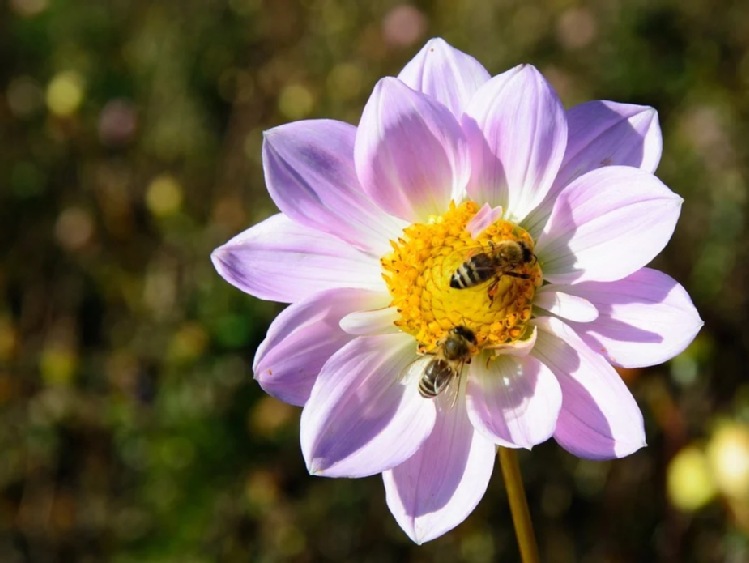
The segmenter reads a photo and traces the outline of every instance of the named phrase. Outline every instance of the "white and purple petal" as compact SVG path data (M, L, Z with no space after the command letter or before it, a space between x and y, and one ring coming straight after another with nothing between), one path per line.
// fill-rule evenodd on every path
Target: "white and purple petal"
M444 105L459 119L468 102L479 87L489 80L490 76L484 67L474 58L456 49L439 37L430 40L403 69L398 76L400 80L414 90L430 96Z
M567 138L567 127L564 110L554 90L538 71L532 65L523 65L512 69L491 79L479 89L469 103L463 118L463 123L471 150L473 174L467 191L473 199L504 207L508 218L514 221L520 221L543 200L552 185L563 159Z
M507 355L505 356L523 357L527 356L532 350L535 345L538 331L536 326L531 326L531 330L522 335L521 338L513 342L493 345L489 348L489 352L496 356Z
M378 256L389 250L388 240L398 237L405 224L382 211L362 190L357 179L354 163L354 144L357 130L353 125L331 120L310 120L288 123L265 132L263 144L263 164L269 193L282 212L297 223L334 235L358 248Z
M364 109L357 132L355 148L355 161L358 177L365 192L387 213L411 222L425 219L430 215L444 213L452 199L462 199L470 172L470 164L467 145L459 124L446 107L427 96L413 90L395 78L384 78L378 82Z
M539 330L537 345L532 353L555 374L560 384L563 398L554 437L560 445L578 457L593 459L606 459L623 457L636 451L646 445L643 417L634 397L616 372L601 355L590 349L575 332L561 320L551 317L536 319Z
M524 222L524 226L535 236L540 232L551 211L555 199L561 190L578 177L590 171L604 166L621 165L639 168L647 172L655 173L662 151L662 136L656 111L652 107L603 101L590 101L571 108L567 113L569 136L563 162L554 182L543 203L531 213Z
M632 368L649 366L664 362L683 352L704 324L685 289L671 277L661 272L644 267L625 279L607 283L587 282L569 286L568 291L585 299L598 309L599 317L595 321L583 324L574 322L569 323L592 349L605 355L615 365Z
M563 163L554 184L554 190L559 190L581 175L600 167L614 165L621 165L639 168L647 172L654 173L659 163L662 152L662 135L656 110L648 106L625 104L608 101L590 101L571 108L567 113L567 119L569 130L569 138Z
M538 238L535 251L544 272L544 278L553 283L568 283L586 281L611 281L623 278L646 265L664 248L673 233L683 200L652 174L633 167L611 166L594 170L575 180L559 194L544 230Z
M264 340L257 349L253 363L255 378L267 393L290 404L301 406L307 401L313 385L322 367L334 353L354 338L339 327L341 319L352 312L369 305L378 295L365 290L336 288L319 293L291 305L279 314L271 324Z
M562 395L559 383L550 369L530 354L524 357L502 356L494 359L485 367L479 362L471 366L466 391L468 415L474 427L500 446L515 448L530 448L548 439L553 434L562 402Z
M536 293L534 300L534 306L538 307L550 313L563 318L583 323L595 320L598 316L598 310L594 304L582 297L564 291L567 286L562 287L554 284L549 284L540 288Z
M380 473L401 463L413 455L431 432L436 418L435 404L419 396L416 382L402 376L416 358L414 340L409 336L400 333L356 338L337 352L323 367L314 385L301 417L301 443L303 455L310 473L332 477L360 477Z
M443 394L433 401L441 401L441 407L436 422L430 435L416 453L406 461L383 474L387 504L397 522L413 541L420 544L439 537L459 524L472 512L485 493L493 469L496 447L490 440L474 429L466 414L464 397L459 397L454 406L450 407L450 398Z
M246 230L213 251L211 258L218 273L227 281L239 289L258 298L288 303L295 302L330 288L347 287L366 289L386 294L387 289L381 278L381 267L377 259L354 248L339 238L294 222L282 214L277 214Z
M382 334L390 332L401 332L395 323L401 317L396 308L387 306L390 301L390 295L378 295L378 303L370 305L366 310L359 311L351 313L342 318L340 324L341 329L352 335L369 335Z
M504 212L503 208L499 206L495 207L491 206L486 202L466 224L466 229L471 235L475 239L489 226L498 220L502 219Z

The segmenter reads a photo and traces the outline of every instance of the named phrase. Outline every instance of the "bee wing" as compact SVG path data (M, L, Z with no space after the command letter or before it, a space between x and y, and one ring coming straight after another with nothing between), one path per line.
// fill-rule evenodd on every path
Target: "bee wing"
M456 369L457 373L453 378L445 390L443 394L444 405L453 408L460 397L461 393L461 389L466 385L466 377L463 376L467 371L467 362L461 362L461 365Z
M433 359L433 356L416 356L409 364L404 367L398 377L399 381L404 385L411 385L418 386L418 383L428 364Z
M491 245L476 243L477 244L468 247L464 250L454 251L463 255L463 261L466 261L480 253L487 253L491 254L492 250Z

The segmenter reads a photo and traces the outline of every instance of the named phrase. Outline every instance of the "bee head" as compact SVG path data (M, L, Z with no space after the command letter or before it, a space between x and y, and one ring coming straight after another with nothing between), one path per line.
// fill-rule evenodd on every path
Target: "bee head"
M535 256L527 244L523 241L519 241L518 244L520 246L522 253L522 260L525 264L531 262L535 260Z
M443 350L444 356L449 360L459 360L468 358L471 354L471 348L476 345L477 341L473 331L464 326L457 326L450 330L448 337L444 340Z
M450 334L458 337L470 343L476 346L477 342L475 334L472 330L467 327L462 325L458 325L451 329Z

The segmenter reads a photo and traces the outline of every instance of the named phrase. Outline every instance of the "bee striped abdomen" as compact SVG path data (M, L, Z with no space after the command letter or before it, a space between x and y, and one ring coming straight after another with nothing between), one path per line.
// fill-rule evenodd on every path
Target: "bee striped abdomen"
M466 261L451 275L450 282L450 287L457 289L463 289L475 286L488 280L495 274L497 266L495 261L486 251L473 256Z
M423 375L420 379L418 389L421 396L425 398L433 398L440 394L447 386L453 377L458 375L448 361L440 359L433 359L426 367Z
M450 384L453 379L459 379L466 363L470 363L472 355L476 352L477 341L475 333L468 327L460 325L452 328L445 337L438 344L438 348L434 352L435 358L428 362L419 380L418 389L420 395L424 398L433 399L445 390Z

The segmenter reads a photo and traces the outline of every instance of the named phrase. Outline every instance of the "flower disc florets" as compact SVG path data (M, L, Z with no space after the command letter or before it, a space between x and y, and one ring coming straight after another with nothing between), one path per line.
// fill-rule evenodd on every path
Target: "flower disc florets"
M394 251L381 259L383 275L392 297L391 305L397 309L400 316L395 324L402 330L414 336L418 343L420 353L434 353L449 331L456 326L465 326L475 333L479 350L489 347L515 342L526 333L527 323L531 317L533 300L536 289L542 282L542 271L536 259L512 267L512 275L502 274L499 270L484 281L469 287L460 288L450 287L451 276L473 256L483 252L494 256L498 248L507 241L519 242L532 251L535 242L525 230L504 219L496 220L474 238L467 226L479 209L475 202L467 201L458 205L452 204L444 215L430 217L426 223L415 223L404 229L403 234L397 241L390 241Z

